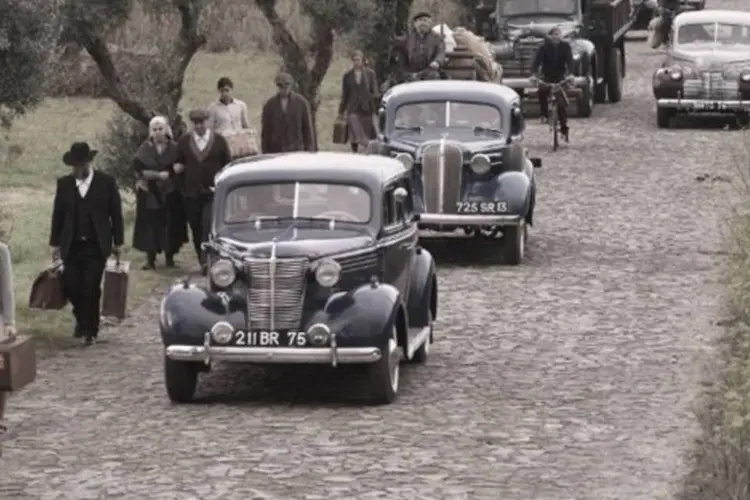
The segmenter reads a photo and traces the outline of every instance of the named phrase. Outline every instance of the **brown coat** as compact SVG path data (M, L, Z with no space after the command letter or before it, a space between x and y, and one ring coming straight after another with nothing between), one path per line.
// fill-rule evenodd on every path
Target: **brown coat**
M263 107L261 123L261 147L263 153L275 153L297 151L315 151L315 132L313 128L309 103L302 95L292 92L289 97L286 110L283 109L281 98L278 94L270 98Z
M193 131L185 134L178 140L176 162L184 165L184 172L176 177L177 185L183 188L184 196L192 198L197 197L211 193L214 186L214 178L219 171L231 161L231 156L226 138L212 131L208 144L204 150L200 151L195 141Z
M396 39L396 47L401 49L407 57L407 71L414 72L419 72L428 68L431 62L436 62L442 66L445 61L445 44L443 38L438 34L431 31L424 35L419 34L415 31L409 31L408 35Z
M378 90L377 77L374 71L369 68L362 68L359 83L356 79L355 70L353 69L345 73L342 78L341 97L339 108L339 115L349 114L370 115L374 115L376 108L376 100L378 96Z

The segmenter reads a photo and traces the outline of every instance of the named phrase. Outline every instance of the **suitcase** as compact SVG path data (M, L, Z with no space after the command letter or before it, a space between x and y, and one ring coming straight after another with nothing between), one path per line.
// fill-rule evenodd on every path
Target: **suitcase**
M35 380L37 371L36 364L36 353L33 339L29 336L23 335L17 335L13 341L0 342L0 391L16 391L30 384Z
M101 315L105 317L113 317L121 320L125 318L126 314L129 277L130 262L120 260L115 258L112 258L107 261L103 279L103 285Z
M259 151L257 146L256 133L254 130L249 129L245 129L236 134L228 135L225 138L227 141L232 159L234 159L256 155Z
M333 138L332 142L335 144L346 144L347 140L347 125L346 120L340 118L335 121L333 128Z
M64 293L62 279L62 263L55 263L44 270L37 276L32 285L29 300L29 309L61 310L68 303Z

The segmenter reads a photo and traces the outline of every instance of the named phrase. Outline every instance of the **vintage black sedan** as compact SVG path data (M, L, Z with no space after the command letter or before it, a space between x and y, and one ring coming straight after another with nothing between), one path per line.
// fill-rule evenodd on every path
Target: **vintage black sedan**
M749 121L750 109L750 13L740 11L710 10L683 12L674 18L671 37L672 45L668 48L664 59L653 75L653 90L656 101L658 127L667 128L678 114L722 114L736 117L740 123Z
M517 266L524 258L528 226L532 225L536 194L535 167L541 166L541 159L529 158L527 150L522 146L524 123L519 94L502 84L475 81L455 82L444 80L406 83L394 87L383 96L379 113L380 136L369 147L369 153L389 156L398 159L409 171L421 229L443 232L462 230L468 235L493 238L502 233L501 253L507 263Z
M227 166L217 177L211 234L205 247L208 257L207 284L185 282L171 287L161 303L160 326L165 352L165 380L168 395L173 402L190 402L195 396L199 373L208 369L213 361L270 364L366 365L372 399L380 404L393 402L399 389L399 363L402 356L412 363L424 363L429 352L437 310L437 283L433 256L418 246L418 232L408 172L398 160L345 153L287 153L239 160Z

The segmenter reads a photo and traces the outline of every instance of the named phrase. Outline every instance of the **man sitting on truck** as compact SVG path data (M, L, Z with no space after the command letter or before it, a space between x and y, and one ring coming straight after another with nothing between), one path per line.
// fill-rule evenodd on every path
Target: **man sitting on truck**
M540 48L535 57L532 69L532 81L538 81L537 73L541 71L545 84L556 84L572 77L573 63L572 49L569 43L561 39L561 31L559 27L553 27L548 33L548 39ZM560 96L557 100L560 131L565 141L569 142L569 130L567 116L567 100L566 96ZM542 120L546 122L548 118L548 99L550 91L549 85L539 85L538 95Z
M442 36L432 31L432 20L430 14L425 12L419 12L412 18L415 27L404 37L397 37L394 41L394 45L400 49L406 56L406 66L405 70L416 78L422 80L441 79L440 69L445 60L445 44Z

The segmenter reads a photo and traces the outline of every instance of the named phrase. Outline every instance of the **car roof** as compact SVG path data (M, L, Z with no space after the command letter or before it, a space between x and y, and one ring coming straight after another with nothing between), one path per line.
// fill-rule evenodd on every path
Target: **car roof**
M404 175L407 171L400 161L385 156L375 155L366 155L342 152L291 152L269 155L263 155L232 161L215 178L216 185L225 184L274 181L285 182L313 182L330 181L355 184L364 184L371 188L381 186L395 178Z
M674 20L674 25L680 25L696 23L708 23L715 22L733 24L750 24L750 12L715 9L706 9L704 10L684 12L677 15Z
M502 84L469 80L428 80L398 84L393 87L383 96L383 100L388 102L392 101L396 104L415 101L466 99L485 101L497 104L502 103L509 103L520 98L516 91Z

